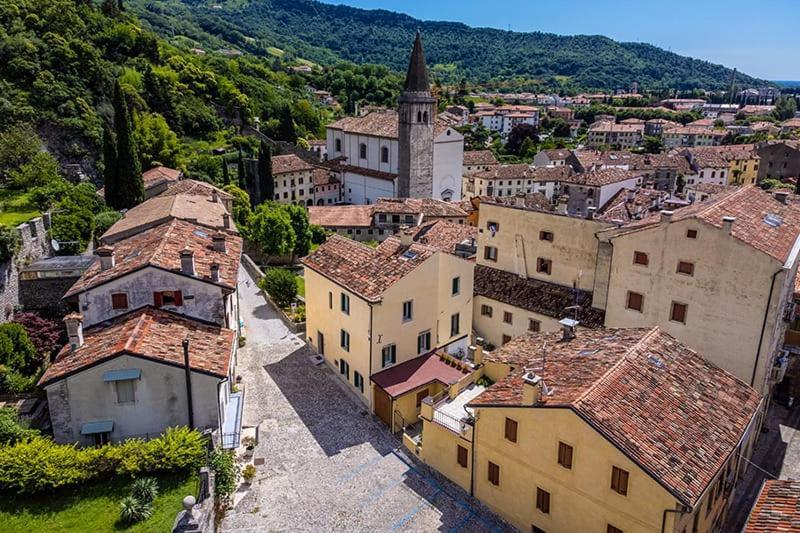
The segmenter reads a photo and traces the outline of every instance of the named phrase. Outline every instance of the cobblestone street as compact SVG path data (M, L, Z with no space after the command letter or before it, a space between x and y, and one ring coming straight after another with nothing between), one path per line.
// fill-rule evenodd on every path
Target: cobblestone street
M246 327L247 346L240 351L238 370L246 386L244 426L259 426L260 441L255 451L255 457L264 459L250 491L222 523L222 531L500 531L509 527L461 490L408 455L394 436L355 399L326 366L313 366L310 348L287 329L258 292L244 271L240 275L240 303Z

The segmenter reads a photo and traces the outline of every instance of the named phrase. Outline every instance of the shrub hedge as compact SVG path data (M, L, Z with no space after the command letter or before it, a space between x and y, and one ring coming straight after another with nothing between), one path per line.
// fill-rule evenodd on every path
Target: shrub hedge
M80 448L76 445L58 444L48 438L37 436L17 442L12 445L0 447L0 490L10 490L27 493L49 490L68 485L86 482L96 478L114 475L136 475L157 472L176 472L198 467L203 464L206 452L204 439L199 432L184 427L168 429L161 437L148 441L133 439L114 445L107 445L96 448Z

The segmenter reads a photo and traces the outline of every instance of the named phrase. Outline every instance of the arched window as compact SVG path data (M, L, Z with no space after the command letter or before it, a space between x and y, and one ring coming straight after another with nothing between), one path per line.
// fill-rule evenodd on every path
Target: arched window
M428 114L426 110L423 114L423 121L424 123L428 123Z
M335 142L335 151L337 152L341 152L341 139L336 139Z
M390 162L389 161L389 151L388 147L382 147L381 150L381 162L386 163Z
M367 147L365 143L361 143L359 147L360 151L360 158L362 159L366 159L367 157Z
M417 122L422 122L422 113L419 111L418 110L417 117Z

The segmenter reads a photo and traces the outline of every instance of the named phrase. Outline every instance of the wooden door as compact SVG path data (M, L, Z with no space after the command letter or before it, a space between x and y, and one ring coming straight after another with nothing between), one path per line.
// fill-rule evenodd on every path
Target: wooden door
M391 419L391 413L392 401L389 395L382 389L376 386L374 388L374 411L385 424L393 430Z

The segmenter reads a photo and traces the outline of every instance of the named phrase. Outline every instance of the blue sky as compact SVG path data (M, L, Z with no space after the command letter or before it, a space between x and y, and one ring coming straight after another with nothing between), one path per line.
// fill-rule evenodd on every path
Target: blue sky
M521 31L542 31L566 35L577 34L602 34L617 40L647 42L678 53L738 68L748 74L772 80L800 80L800 40L797 36L800 7L798 0L674 0L668 1L640 0L636 2L621 0L450 0L322 0L328 3L343 4L370 9L379 8L402 12L423 20L442 20L463 22L471 26L484 26Z

